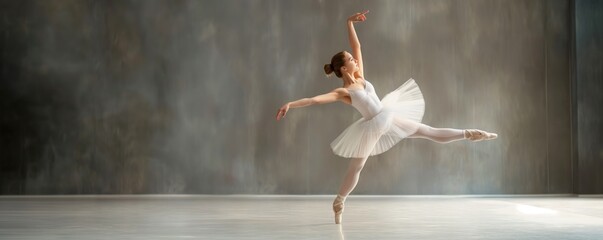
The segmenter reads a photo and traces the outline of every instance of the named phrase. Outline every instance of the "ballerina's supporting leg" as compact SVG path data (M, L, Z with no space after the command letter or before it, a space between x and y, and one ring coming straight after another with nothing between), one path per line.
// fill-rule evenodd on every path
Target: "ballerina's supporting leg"
M443 128L436 128L420 123L418 130L414 134L409 136L409 138L423 138L431 140L440 143L449 143L455 141L466 139L473 141L489 140L497 138L497 134L487 132L482 130L476 129L465 129Z
M359 179L359 176L365 164L368 157L362 158L353 158L350 162L346 175L336 198L333 203L333 210L335 213L335 220L336 224L340 224L344 207L344 203L347 196L350 194L357 184Z

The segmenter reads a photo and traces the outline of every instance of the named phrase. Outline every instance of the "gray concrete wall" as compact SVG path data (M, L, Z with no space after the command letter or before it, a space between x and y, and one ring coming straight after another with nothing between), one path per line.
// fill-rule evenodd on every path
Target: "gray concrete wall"
M603 194L603 118L602 113L603 93L602 95L603 85L603 2L579 0L575 2L575 22L576 60L576 72L575 101L577 105L574 111L576 138L574 145L578 158L577 175L578 187L577 192L583 194Z
M435 127L478 128L499 133L499 139L487 142L459 142L441 144L422 139L406 139L386 153L369 159L354 194L467 194L572 193L569 50L569 1L303 1L256 0L252 1L19 1L2 3L2 83L0 91L1 166L0 194L200 193L209 194L247 193L260 194L335 194L341 182L349 160L333 155L328 144L361 115L343 102L291 110L282 123L274 120L275 111L285 102L321 94L342 85L340 79L325 77L322 67L338 51L349 49L344 21L349 14L369 8L368 20L355 26L363 47L366 78L373 83L380 98L412 76L422 88L426 104L424 123Z

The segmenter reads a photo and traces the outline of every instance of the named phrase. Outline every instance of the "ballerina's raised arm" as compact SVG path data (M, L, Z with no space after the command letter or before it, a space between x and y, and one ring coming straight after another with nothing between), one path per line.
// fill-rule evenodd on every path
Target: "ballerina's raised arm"
M368 10L361 13L357 13L351 16L347 20L348 34L350 45L352 49L352 54L357 61L359 69L356 73L354 77L360 78L364 78L363 63L362 55L361 50L361 45L358 39L353 23L356 22L365 21L366 19L365 14L369 12Z

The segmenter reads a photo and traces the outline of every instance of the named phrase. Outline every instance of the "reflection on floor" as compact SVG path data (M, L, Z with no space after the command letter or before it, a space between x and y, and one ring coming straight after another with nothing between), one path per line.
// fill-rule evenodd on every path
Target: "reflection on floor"
M331 210L332 196L223 195L219 196L197 195L147 195L107 196L93 195L89 196L0 196L0 239L238 239L603 239L603 197L549 196L368 196L351 195L346 201L342 225L335 225Z

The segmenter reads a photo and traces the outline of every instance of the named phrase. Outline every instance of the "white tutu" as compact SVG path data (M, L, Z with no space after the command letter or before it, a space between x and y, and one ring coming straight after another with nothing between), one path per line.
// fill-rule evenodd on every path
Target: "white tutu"
M374 89L371 84L367 81L364 92L358 92L350 93L353 105L363 114L363 117L352 124L343 131L330 145L335 154L347 158L357 158L378 155L388 150L401 140L416 132L423 118L425 106L423 96L418 86L412 77L395 90L389 93L379 102ZM372 110L377 114L368 114Z

